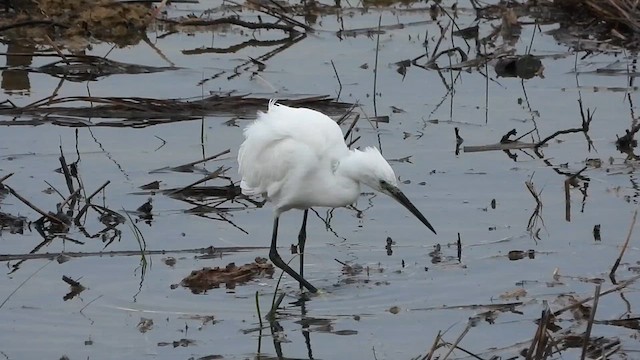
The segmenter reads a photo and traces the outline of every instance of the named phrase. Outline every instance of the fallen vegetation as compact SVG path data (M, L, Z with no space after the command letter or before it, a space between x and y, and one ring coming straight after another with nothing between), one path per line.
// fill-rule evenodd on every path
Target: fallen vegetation
M233 289L238 285L244 284L256 278L267 277L271 277L274 273L274 266L266 261L267 259L258 257L251 263L242 265L238 267L234 263L230 263L223 268L219 267L212 268L206 267L199 270L195 270L181 281L182 286L188 288L194 293L199 294L215 288L219 288L223 283L227 289Z

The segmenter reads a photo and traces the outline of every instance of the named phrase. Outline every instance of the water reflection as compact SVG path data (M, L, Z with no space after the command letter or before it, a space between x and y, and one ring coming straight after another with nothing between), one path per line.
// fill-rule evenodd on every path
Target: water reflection
M6 94L30 95L30 82L26 68L30 67L32 65L33 55L36 49L34 44L9 42L7 47L6 62L6 67L2 72L1 86Z

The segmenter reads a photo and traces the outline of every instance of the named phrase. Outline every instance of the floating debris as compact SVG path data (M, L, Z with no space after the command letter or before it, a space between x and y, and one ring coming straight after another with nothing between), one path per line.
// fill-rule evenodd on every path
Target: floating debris
M530 79L537 76L544 78L543 72L544 68L540 59L532 55L515 55L513 56L506 56L498 59L495 65L496 74L500 77L517 77L523 79Z
M136 327L137 328L139 332L144 333L152 329L154 324L153 319L146 318L142 317Z
M74 280L67 276L62 276L62 280L70 286L70 291L64 296L63 300L65 301L73 299L74 297L78 295L86 289L83 285L81 285L78 281Z
M56 98L47 98L24 107L19 107L7 102L0 103L0 115L15 116L32 116L33 120L17 119L0 121L0 125L36 125L52 122L62 126L82 126L145 127L158 124L195 119L210 115L231 115L247 118L255 118L257 111L266 109L269 98L257 98L246 95L232 95L225 93L191 100L185 99L159 99L135 97L108 97L76 96ZM332 115L342 115L345 109L351 108L353 104L335 101L330 96L315 96L297 97L279 100L282 105L311 108ZM117 121L96 123L77 118L121 119ZM384 120L377 119L380 123ZM63 106L68 104L73 106Z
M200 270L194 271L182 280L181 285L190 289L193 293L198 294L202 293L214 288L218 288L223 284L229 289L233 289L236 285L245 283L257 277L271 277L275 271L273 265L264 258L257 257L253 263L246 264L239 267L232 263L223 268L218 267L212 268L206 267Z

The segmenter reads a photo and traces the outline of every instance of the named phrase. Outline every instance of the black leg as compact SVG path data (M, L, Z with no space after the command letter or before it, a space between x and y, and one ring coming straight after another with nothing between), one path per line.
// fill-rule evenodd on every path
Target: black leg
M308 213L308 209L304 210L302 225L298 237L298 245L300 264L300 269L299 273L302 278L304 278L304 255L306 239L306 228ZM300 288L302 289L302 284L300 284Z
M283 261L277 251L277 233L279 218L277 215L274 220L272 239L269 256L271 261L279 268L286 272L296 280L303 286L313 293L317 292L317 289L296 272Z

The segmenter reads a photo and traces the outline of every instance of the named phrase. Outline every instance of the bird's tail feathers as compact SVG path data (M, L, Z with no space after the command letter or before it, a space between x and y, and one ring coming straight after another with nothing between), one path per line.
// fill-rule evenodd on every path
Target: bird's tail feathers
M280 106L281 105L276 102L279 100L275 99L270 99L268 103L268 107L266 112L261 110L259 110L257 111L258 119L259 120L265 115L272 111L278 106ZM246 127L245 130L247 129Z

